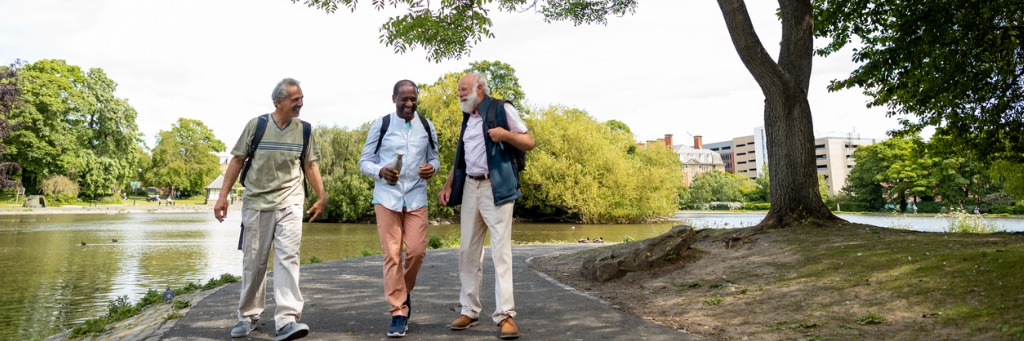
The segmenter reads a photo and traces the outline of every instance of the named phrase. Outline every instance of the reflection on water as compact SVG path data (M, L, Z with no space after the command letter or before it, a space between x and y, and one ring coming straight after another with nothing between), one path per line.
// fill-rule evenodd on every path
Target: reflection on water
M150 289L161 290L165 286L180 287L190 282L205 282L224 273L239 275L241 271L241 253L237 249L239 214L231 214L224 223L218 223L211 214L183 214L67 215L50 215L0 216L0 265L8 279L0 289L0 320L11 321L8 328L0 328L0 339L30 339L54 334L84 321L105 314L108 301L126 295L134 303ZM615 225L547 224L514 224L512 237L515 243L573 242L583 238L602 238L609 242L620 242L627 238L638 240L662 234L679 222L653 224ZM379 253L380 247L375 225L364 224L305 224L303 232L302 259L307 262L314 256L327 261L359 256L364 248ZM677 219L699 228L725 228L749 226L761 221L765 213L684 213L676 214ZM907 226L924 231L944 231L947 221L932 217L902 216L839 215L847 220L881 226ZM1003 230L1024 231L1024 220L1017 218L1001 218L992 220ZM457 239L459 225L429 226L429 234Z

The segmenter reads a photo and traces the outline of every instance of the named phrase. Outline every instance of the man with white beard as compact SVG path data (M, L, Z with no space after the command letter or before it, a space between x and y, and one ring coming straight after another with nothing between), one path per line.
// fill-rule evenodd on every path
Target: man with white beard
M449 325L451 330L463 330L477 324L481 308L479 294L482 278L483 238L489 231L493 265L495 269L495 309L491 319L499 326L501 339L513 339L519 336L514 320L516 314L513 294L511 234L514 201L521 196L518 174L512 163L512 147L524 151L532 150L536 144L513 104L489 98L486 80L479 74L471 73L461 77L458 86L460 104L464 117L452 171L438 197L440 204L451 206L461 205L461 233L459 263L461 288L460 301L462 307L460 316ZM487 114L489 110L495 111L493 117Z

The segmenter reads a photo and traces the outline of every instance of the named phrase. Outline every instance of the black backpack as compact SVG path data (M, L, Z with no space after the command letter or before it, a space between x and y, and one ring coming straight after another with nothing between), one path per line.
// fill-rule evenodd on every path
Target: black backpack
M508 120L503 107L505 103L510 103L512 102L497 100L493 100L487 109L486 118L485 118L488 130L499 126L496 119L498 108L501 107L500 111L503 116L505 116L503 128L509 131ZM514 170L517 177L518 178L520 172L526 168L526 152L518 149L510 144L503 144L509 148L501 147L507 153L508 153Z
M377 154L381 146L382 140L388 129L390 124L390 114L388 114L384 116L383 115L380 131L374 153ZM421 115L417 115L423 127L427 134L431 149L436 149L436 143L434 140L433 134L429 124L428 123L426 118Z
M249 147L247 151L247 155L242 167L240 178L240 182L243 187L245 187L245 181L247 173L250 168L254 154L264 135L268 122L270 114L260 115L258 119L256 129ZM303 130L303 148L300 157L300 168L305 176L304 164L304 159L308 146L311 133L311 124L302 120ZM308 197L308 189L304 188Z

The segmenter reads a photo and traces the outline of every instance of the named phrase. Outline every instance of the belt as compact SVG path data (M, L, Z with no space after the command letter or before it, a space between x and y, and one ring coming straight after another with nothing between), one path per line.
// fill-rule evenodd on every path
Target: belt
M479 181L488 180L489 178L489 174L476 175L468 174L467 175L468 178Z

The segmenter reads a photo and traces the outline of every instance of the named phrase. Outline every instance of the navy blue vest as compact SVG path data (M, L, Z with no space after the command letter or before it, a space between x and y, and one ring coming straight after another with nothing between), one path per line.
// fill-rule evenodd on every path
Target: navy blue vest
M500 143L494 143L487 132L488 128L485 121L482 125L488 166L494 200L496 206L518 199L521 195L519 181L514 171L510 156L503 148L513 148L509 146L505 147ZM463 139L470 113L464 113L454 163L454 170L451 195L447 205L454 206L461 204L466 176L466 166ZM508 124L503 101L495 100L486 95L476 110L483 115L487 112L487 108L491 105L498 105L495 119L498 126L508 129Z

